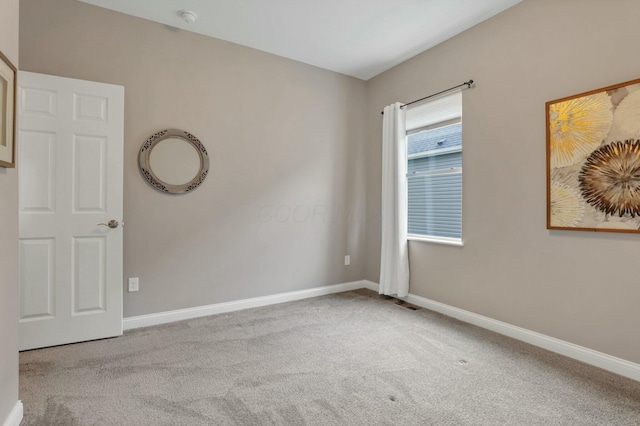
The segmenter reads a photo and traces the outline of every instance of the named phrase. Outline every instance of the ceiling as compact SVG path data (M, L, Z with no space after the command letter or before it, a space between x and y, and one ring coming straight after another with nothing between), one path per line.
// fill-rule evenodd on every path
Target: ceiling
M246 46L365 80L369 79L520 2L519 0L266 0L79 0L87 3ZM183 9L195 12L199 18L194 23L188 24L178 15Z

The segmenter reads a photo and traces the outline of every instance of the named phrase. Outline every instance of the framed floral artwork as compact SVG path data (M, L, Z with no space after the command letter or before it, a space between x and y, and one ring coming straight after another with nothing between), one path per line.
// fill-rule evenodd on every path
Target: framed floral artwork
M16 76L17 70L5 55L0 52L0 167L15 167L15 131L16 119L15 114L16 92Z
M552 101L546 102L547 194L547 229L640 233L640 79Z

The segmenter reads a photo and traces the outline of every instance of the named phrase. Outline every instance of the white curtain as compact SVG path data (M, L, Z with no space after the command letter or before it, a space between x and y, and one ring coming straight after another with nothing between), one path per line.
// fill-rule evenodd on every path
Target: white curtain
M382 235L380 281L379 294L394 295L398 297L404 297L408 295L409 285L409 272L407 234L407 160L405 118L405 112L400 103L395 103L384 108L382 147Z

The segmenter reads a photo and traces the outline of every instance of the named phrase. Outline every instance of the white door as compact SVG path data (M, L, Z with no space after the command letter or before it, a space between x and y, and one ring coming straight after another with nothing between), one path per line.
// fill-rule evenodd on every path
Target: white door
M18 72L19 243L20 253L19 349L23 350L122 335L122 326L123 165L124 87L26 72Z

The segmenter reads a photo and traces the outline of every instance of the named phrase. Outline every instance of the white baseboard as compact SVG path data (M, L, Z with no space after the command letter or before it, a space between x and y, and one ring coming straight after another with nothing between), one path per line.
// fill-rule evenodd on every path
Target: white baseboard
M258 307L293 301L325 295L359 289L365 287L364 280L320 287L304 290L278 294L235 301L170 311L138 316L129 317L123 319L123 329L126 330L156 325L194 318Z
M363 283L363 287L376 292L377 294L379 291L379 284L377 284L371 281L367 280L363 280L362 283Z
M545 349L580 361L640 382L640 365L626 360L609 355L558 339L474 313L422 297L410 294L405 298L401 298L409 303L428 309L495 332ZM365 279L363 286L374 291L378 292L378 284Z
M22 401L18 400L11 411L8 416L5 420L2 426L19 426L23 419L23 406Z
M635 363L542 334L448 305L415 295L409 294L404 300L413 304L507 336L583 362L635 380L640 381L640 364ZM368 280L357 281L285 293L197 307L124 318L123 323L123 329L128 330L217 314L293 301L363 288L378 292L379 288L378 284ZM20 402L20 420L22 417L22 406ZM5 422L5 426L13 424Z

